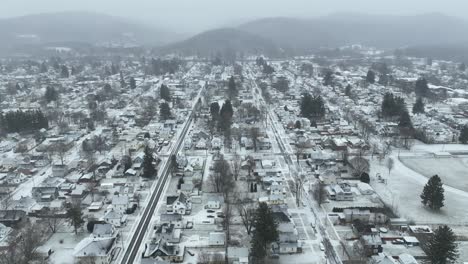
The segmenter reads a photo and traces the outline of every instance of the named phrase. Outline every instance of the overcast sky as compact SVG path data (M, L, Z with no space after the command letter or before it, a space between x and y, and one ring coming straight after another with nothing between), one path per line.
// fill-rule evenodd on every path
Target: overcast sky
M191 32L243 22L253 18L276 16L310 17L324 15L336 12L358 12L374 14L416 14L432 12L439 12L464 18L468 16L468 0L462 0L368 0L227 0L1 0L0 17L10 17L38 13L64 11L90 11L101 12L113 15L121 16L143 21L166 28L176 29L180 31Z

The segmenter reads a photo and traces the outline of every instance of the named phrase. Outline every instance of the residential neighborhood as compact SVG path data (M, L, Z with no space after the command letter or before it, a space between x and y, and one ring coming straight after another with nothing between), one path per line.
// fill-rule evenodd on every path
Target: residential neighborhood
M349 19L349 27L331 17L324 21L317 19L317 27L295 26L293 31L273 34L269 31L298 21L270 18L234 28L212 30L173 44L138 44L141 36L133 31L137 24L119 24L117 19L95 24L96 31L106 27L129 31L116 34L112 41L66 41L59 38L44 42L39 36L15 33L16 42L7 45L14 50L3 56L0 49L0 264L164 264L168 263L203 264L419 264L468 263L468 71L461 55L447 58L444 52L424 53L429 47L398 45L383 37L391 48L365 39L367 33L353 30L349 35L337 28L350 30L359 18ZM311 48L305 34L292 45L287 38L269 44L263 34L250 33L261 28L264 34L293 36L304 27L324 41ZM71 22L62 26L71 34L80 35L79 27ZM320 33L321 23L334 32L332 41ZM399 31L384 24L390 35L397 36ZM162 31L157 34L161 39L170 38ZM5 27L0 19L0 35Z

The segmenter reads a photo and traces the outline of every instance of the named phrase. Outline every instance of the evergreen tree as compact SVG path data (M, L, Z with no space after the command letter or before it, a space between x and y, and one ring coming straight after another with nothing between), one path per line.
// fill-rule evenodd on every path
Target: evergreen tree
M271 66L265 63L263 65L263 73L267 75L269 75L275 72L274 68Z
M379 78L378 84L379 83L380 85L387 86L389 84L390 80L390 78L388 74L381 74Z
M168 103L165 102L160 104L160 116L162 120L165 120L170 119L171 115L171 111L170 107Z
M421 97L427 97L429 94L430 93L427 80L424 78L420 78L416 81L415 86L415 90L416 96Z
M424 103L421 97L418 97L414 105L413 106L413 114L422 113L426 112L425 111L424 107L425 107Z
M111 68L111 74L114 75L118 73L119 73L119 66L112 63Z
M171 98L169 89L166 85L162 84L160 88L160 95L161 99L163 99L169 102L170 100L171 102Z
M125 88L126 84L124 78L123 73L124 72L120 71L120 82L121 88Z
M230 128L232 124L233 112L233 108L230 100L225 100L225 101L220 111L219 127L224 131L227 132Z
M370 183L370 177L368 173L364 172L363 172L360 177L360 181L366 183Z
M300 103L300 108L301 114L303 117L310 118L323 118L325 115L325 111L326 113L324 102L321 96L313 96L307 93L304 93Z
M146 146L144 152L143 165L142 163L143 168L143 172L142 177L149 178L153 178L156 174L156 170L154 165L153 164L154 158L151 151L148 146Z
M213 102L212 104L211 102L210 108L210 112L213 120L217 120L219 116L220 108L219 103L217 102Z
M220 115L222 119L231 120L233 116L233 108L230 100L225 100L225 101L220 111Z
M133 76L132 78L131 76L129 83L131 89L135 89L136 87L136 81Z
M273 214L271 210L266 203L260 203L256 211L255 215L254 228L253 235L251 243L251 254L254 259L255 263L262 261L267 254L268 250L268 245L273 242L277 241L279 236L277 228L278 226L274 219Z
M327 70L329 71L326 71L325 76L323 80L323 85L328 86L330 86L332 84L333 78L333 74L331 70Z
M401 113L398 126L401 128L403 128L412 129L413 127L411 119L407 110L405 110Z
M265 63L265 61L263 57L257 57L256 60L256 65L259 66L263 66Z
M60 73L61 78L69 78L69 71L67 66L66 65L62 65L61 68L61 75Z
M351 90L352 88L350 84L348 84L345 89L345 95L349 97L351 96Z
M459 141L463 144L467 144L468 142L468 126L464 126L461 130L460 132Z
M384 96L381 107L381 110L382 116L386 117L390 117L401 116L402 112L406 111L406 106L403 98L399 97L394 97L393 93L386 93Z
M366 81L371 84L374 84L375 82L375 74L372 70L368 70L366 78Z
M454 233L451 228L446 225L440 226L435 230L433 235L429 241L426 252L429 260L432 264L446 264L453 263L457 260L458 256L458 251L456 242L456 237Z
M438 210L444 206L444 190L442 182L439 176L435 175L430 178L425 186L421 195L422 203L425 206L427 206L433 210Z
M70 219L71 224L74 228L74 231L76 235L78 230L84 223L83 216L83 214L81 208L79 205L75 205L70 208L67 211L68 218Z
M52 101L56 101L58 98L58 92L55 90L56 89L50 86L47 86L46 90L45 95L44 94L45 99L48 103Z
M298 119L295 123L295 128L297 129L301 129L302 124L301 123Z

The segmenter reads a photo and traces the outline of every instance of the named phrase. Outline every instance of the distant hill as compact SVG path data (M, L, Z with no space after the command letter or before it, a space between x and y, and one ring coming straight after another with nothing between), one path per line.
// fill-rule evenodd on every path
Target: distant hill
M238 29L230 28L222 28L203 32L183 41L164 46L155 50L160 53L178 53L184 55L214 56L218 53L224 54L231 52L239 52L261 54L259 53L272 54L278 54L281 50L270 40Z
M0 19L0 34L3 47L12 46L20 44L40 44L53 43L76 42L94 44L111 42L118 43L150 44L154 45L167 43L173 40L171 34L162 31L154 28L121 18L102 14L87 12L61 12L59 13L51 13L37 14L5 19Z
M436 45L427 45L413 46L403 49L404 54L408 56L424 58L428 58L458 62L462 62L468 65L468 42L456 44Z
M448 43L463 43L468 41L468 23L463 20L439 14L429 14L410 16L367 15L348 13L340 13L324 17L311 19L275 18L260 19L240 25L239 29L270 39L282 47L292 49L298 52L311 51L321 47L336 47L351 44L361 44L384 48L394 48L418 45L438 45Z

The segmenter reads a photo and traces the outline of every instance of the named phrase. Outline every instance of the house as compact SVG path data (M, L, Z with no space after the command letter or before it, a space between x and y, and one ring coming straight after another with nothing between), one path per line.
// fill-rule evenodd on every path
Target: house
M278 224L278 230L279 236L277 248L277 252L280 254L287 254L296 253L300 252L300 247L298 241L298 235L297 231L292 222L283 223L285 222Z
M185 247L177 244L173 244L169 243L162 238L158 240L152 240L148 245L147 243L146 249L143 255L143 258L158 257L162 258L164 260L172 262L183 262L185 253Z
M169 224L165 223L159 226L158 226L154 234L154 239L158 240L162 238L163 239L167 242L170 243L179 243L181 238L181 229L177 228L176 229L174 224Z
M58 187L48 186L42 186L38 187L33 187L32 192L32 197L38 202L49 202L55 200L59 195Z
M126 221L126 216L121 213L117 212L112 209L105 213L103 220L107 223L114 225L115 227L119 227L123 225Z
M166 201L166 209L167 213L170 213L183 215L190 214L191 210L191 203L190 198L189 198L182 192L178 194L180 195L167 196Z
M382 253L383 249L382 246L383 242L379 234L372 234L370 235L364 235L360 237L361 242L364 247L365 252L368 257L375 255L379 253Z
M202 138L203 139L198 140L198 141L195 146L196 149L201 150L207 149L207 142L206 140Z
M92 236L95 238L108 237L112 237L116 236L116 232L114 225L113 225L109 223L106 223L102 224L95 224L93 228Z
M325 190L330 200L343 201L353 201L354 199L354 195L349 186L345 184L331 184L333 185L326 186Z
M220 150L222 146L222 140L219 138L218 137L214 137L211 142L211 145L212 149L216 150Z
M112 256L110 253L116 239L115 237L105 237L95 238L91 236L85 238L77 244L73 253L75 259L75 263L82 263L90 259L94 264L107 264L111 262Z
M178 214L161 214L160 219L160 223L174 225L174 228L181 228L183 227L182 222L182 215Z
M270 141L267 138L263 137L259 137L257 141L258 148L261 150L267 150L271 149L272 146Z
M370 210L364 210L351 208L347 208L343 210L343 215L344 213L346 223L352 223L356 220L358 220L363 223L369 223L370 217L371 217L371 213Z
M129 197L127 196L113 196L111 206L112 204L112 209L119 213L124 214L130 207L129 201Z
M59 165L53 165L52 167L52 171L53 177L58 177L62 178L66 176L68 173L68 167L65 165L57 164Z

